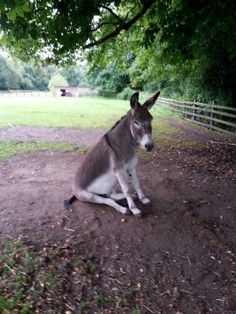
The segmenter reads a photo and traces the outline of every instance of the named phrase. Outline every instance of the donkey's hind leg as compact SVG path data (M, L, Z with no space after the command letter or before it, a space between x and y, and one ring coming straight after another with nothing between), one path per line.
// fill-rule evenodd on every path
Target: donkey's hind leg
M117 201L125 199L125 197L124 193L120 192L118 193L113 191L109 196L111 199Z
M129 209L118 204L115 201L108 197L103 197L93 193L84 190L80 190L76 195L77 198L82 201L100 204L105 204L112 207L122 214L127 214L129 213Z

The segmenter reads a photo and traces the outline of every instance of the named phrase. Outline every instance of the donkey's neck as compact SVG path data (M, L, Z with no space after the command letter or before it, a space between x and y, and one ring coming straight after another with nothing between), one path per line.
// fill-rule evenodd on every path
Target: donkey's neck
M112 148L117 156L117 158L127 161L132 158L135 155L136 151L138 145L136 141L133 137L130 128L130 121L131 119L129 113L121 120L120 120L118 124L107 132L107 136Z
M120 143L123 145L128 145L128 147L132 147L132 148L136 149L138 145L131 132L130 127L130 121L131 119L129 113L121 120L120 120L118 124L112 129L111 129L109 133L110 133L113 139L114 140L118 143Z

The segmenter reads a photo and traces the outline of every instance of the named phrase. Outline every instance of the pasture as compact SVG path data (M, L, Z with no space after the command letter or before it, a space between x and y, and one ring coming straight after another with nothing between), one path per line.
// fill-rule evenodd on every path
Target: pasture
M89 147L130 108L128 101L95 97L67 98L33 97L0 98L0 232L1 236L0 253L0 313L135 313L232 313L236 310L235 293L236 280L235 265L236 242L235 189L236 153L234 140L192 125L160 107L156 107L151 111L154 117L153 130L156 146L152 153L139 152L138 173L142 187L153 202L145 206L136 201L145 214L139 219L132 216L124 216L105 206L76 202L71 213L62 208L63 200L70 195L72 178L77 167Z
M129 102L124 100L103 98L103 97L90 97L64 98L62 97L56 98L52 96L43 97L12 96L10 97L0 97L0 113L1 111L0 127L12 126L13 125L29 126L52 127L70 127L85 128L108 127L123 115L129 110ZM165 115L166 110L160 108L158 109L154 109L154 114L158 114ZM149 95L144 94L140 96L141 101L147 98Z

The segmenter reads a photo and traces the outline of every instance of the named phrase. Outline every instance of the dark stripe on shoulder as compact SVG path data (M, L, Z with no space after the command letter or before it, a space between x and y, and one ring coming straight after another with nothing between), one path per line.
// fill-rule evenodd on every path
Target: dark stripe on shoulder
M104 136L105 139L109 147L112 149L118 159L118 155L111 142L109 138L107 132Z

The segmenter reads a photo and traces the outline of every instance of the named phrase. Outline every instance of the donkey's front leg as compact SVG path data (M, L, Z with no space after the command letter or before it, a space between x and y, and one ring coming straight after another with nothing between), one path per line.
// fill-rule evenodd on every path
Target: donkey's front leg
M137 175L136 170L137 169L133 168L129 170L129 174L131 175L132 182L135 189L141 202L144 204L149 204L150 202L150 201L144 194L140 186L140 185Z
M119 170L115 172L119 183L124 194L127 200L130 211L136 216L141 216L141 210L138 209L135 204L129 191L128 178L128 173L123 170Z

